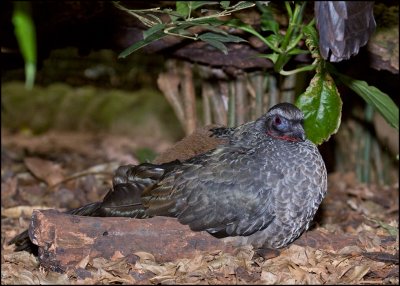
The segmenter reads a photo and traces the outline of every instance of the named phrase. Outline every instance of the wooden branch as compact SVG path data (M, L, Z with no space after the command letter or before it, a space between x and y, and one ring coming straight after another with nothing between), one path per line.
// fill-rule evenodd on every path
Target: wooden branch
M75 216L52 210L35 210L32 215L32 220L29 230L30 237L34 244L39 245L39 258L41 265L54 271L62 272L78 266L83 259L92 259L98 257L114 260L140 252L152 253L158 262L174 261L179 258L191 258L203 251L208 252L219 250L232 252L234 248L205 232L192 232L189 227L181 224L174 218L158 217L143 220L127 218L108 217L106 218Z
M206 90L208 93L210 100L212 108L212 112L214 121L216 124L220 124L226 126L227 122L227 116L226 109L224 105L224 102L222 97L223 95L218 91L219 87L210 83L205 82L203 86Z
M178 75L171 73L161 73L158 77L157 82L158 86L173 109L182 127L186 130L185 118L184 109L181 101L179 97L179 88L180 80Z
M193 133L196 128L197 122L196 107L195 90L193 80L192 66L189 62L184 62L182 70L182 89L181 89L183 101L185 117L186 119L186 126L185 130L187 135Z

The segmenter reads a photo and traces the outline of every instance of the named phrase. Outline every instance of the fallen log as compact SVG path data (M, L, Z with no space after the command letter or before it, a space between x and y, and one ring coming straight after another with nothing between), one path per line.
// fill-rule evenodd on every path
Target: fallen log
M136 219L116 217L101 218L97 217L87 217L71 215L52 210L34 210L29 230L30 240L39 247L39 261L42 266L53 271L63 272L69 269L79 267L81 261L101 257L112 260L126 257L132 260L137 252L147 252L153 254L157 262L173 261L180 258L193 258L201 252L209 252L220 250L227 252L232 252L234 247L205 232L192 232L188 226L180 224L175 218L157 217L146 219Z

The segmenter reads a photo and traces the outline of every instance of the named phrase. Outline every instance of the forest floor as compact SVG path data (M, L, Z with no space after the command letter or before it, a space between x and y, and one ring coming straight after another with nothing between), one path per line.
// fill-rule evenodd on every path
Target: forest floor
M51 132L38 136L26 134L12 134L2 129L1 172L2 176L1 197L1 237L2 241L1 264L1 284L193 284L399 284L399 237L398 230L399 200L398 183L392 186L380 186L359 184L352 173L330 173L328 180L328 194L322 204L311 229L295 242L272 256L263 256L250 247L239 248L235 254L220 252L201 253L193 258L160 263L156 261L151 253L136 253L139 258L136 262L128 261L123 257L112 260L98 258L85 262L86 277L80 277L74 269L62 273L52 272L40 266L38 258L26 252L13 252L14 247L7 244L10 239L28 227L33 209L48 208L64 210L101 200L111 185L112 173L120 164L139 163L131 151L141 146L146 146L159 154L170 146L170 142L163 142L141 138L140 142L127 137L100 134Z

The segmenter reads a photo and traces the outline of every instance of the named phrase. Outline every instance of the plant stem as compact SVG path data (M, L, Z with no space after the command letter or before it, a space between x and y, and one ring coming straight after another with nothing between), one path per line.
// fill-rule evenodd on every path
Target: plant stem
M284 66L291 57L286 54L290 49L288 49L289 43L291 50L294 47L291 41L298 31L299 23L301 22L303 10L304 10L305 3L299 4L295 2L295 8L293 14L289 4L286 0L285 4L288 11L289 17L289 24L283 40L280 46L281 51L275 64L274 69L277 72L281 72ZM301 38L297 37L297 43Z

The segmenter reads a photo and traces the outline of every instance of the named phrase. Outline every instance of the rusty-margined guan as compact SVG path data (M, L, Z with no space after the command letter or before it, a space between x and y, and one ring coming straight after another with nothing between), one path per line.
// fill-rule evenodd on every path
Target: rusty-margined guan
M280 248L294 241L303 231L307 230L327 190L327 178L325 164L316 146L306 138L302 125L303 113L293 105L288 103L281 103L273 107L264 115L258 119L235 128L218 128L212 130L214 136L225 138L227 143L220 145L214 149L184 161L175 161L157 165L148 163L119 167L113 180L113 187L101 202L94 203L68 211L69 214L100 217L115 216L142 218L154 216L163 216L176 217L180 223L188 225L194 231L207 231L213 235L237 237L239 244L251 243L258 248ZM26 231L13 239L10 243L15 243L18 250L28 250L32 246Z

